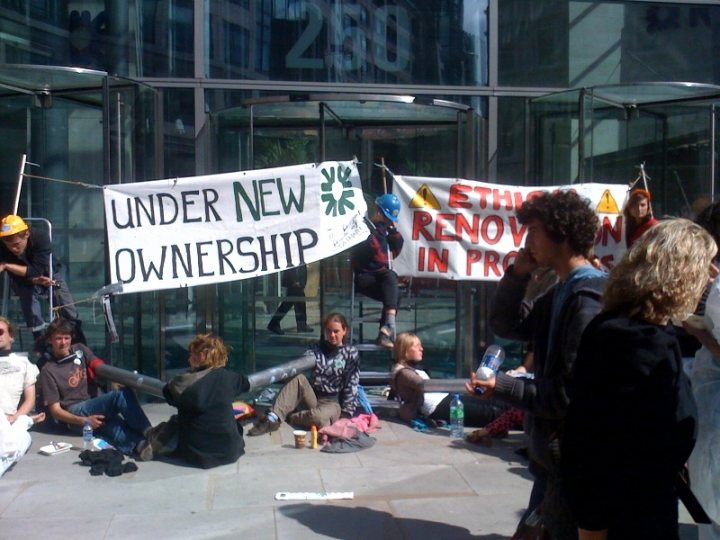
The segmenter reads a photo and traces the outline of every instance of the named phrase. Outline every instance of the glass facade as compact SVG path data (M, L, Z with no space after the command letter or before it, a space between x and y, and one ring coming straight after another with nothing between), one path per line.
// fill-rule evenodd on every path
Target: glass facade
M517 86L561 88L652 81L681 81L718 84L720 80L720 64L715 53L720 42L720 7L717 3L626 2L613 2L552 0L529 3L523 0L504 0L498 3L498 65L499 83L504 86Z
M656 212L691 216L702 201L714 197L718 146L716 111L720 94L714 86L678 94L673 81L720 85L720 5L713 1L679 2L552 0L440 0L429 2L389 0L83 0L64 2L0 0L0 129L5 143L0 151L0 212L12 211L20 156L26 153L37 176L65 180L71 183L36 180L23 183L18 212L52 221L56 254L67 262L67 277L95 350L113 363L164 378L185 367L187 343L197 331L217 331L232 345L231 366L252 372L300 353L319 331L320 316L332 310L349 311L351 274L346 253L309 267L306 294L309 323L317 333L296 334L292 311L281 323L288 331L281 337L264 329L284 293L280 275L219 285L115 297L111 303L120 341L110 343L94 292L106 283L101 185L358 156L361 176L368 196L384 189L380 158L397 174L476 178L513 184L550 184L581 181L628 182L643 162L654 183ZM421 335L435 375L463 375L492 338L486 323L492 285L435 280L409 280L398 326ZM363 369L386 369L388 353L363 353ZM646 81L662 82L663 91L655 95L652 85L633 85Z
M487 85L487 1L458 1L440 0L432 2L376 1L314 2L290 0L262 0L254 2L209 2L207 68L207 77L220 78L320 82L333 82L395 84Z

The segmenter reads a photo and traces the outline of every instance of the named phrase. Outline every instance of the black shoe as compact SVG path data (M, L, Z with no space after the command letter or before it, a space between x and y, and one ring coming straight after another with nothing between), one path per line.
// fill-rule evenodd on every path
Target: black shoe
M314 328L310 326L305 323L302 323L297 325L297 332L300 333L312 333L314 332Z
M271 321L268 325L267 328L269 331L278 335L284 335L284 331L281 328L279 323Z
M248 432L248 436L257 436L273 432L279 429L280 422L273 422L269 420L265 417L251 428Z

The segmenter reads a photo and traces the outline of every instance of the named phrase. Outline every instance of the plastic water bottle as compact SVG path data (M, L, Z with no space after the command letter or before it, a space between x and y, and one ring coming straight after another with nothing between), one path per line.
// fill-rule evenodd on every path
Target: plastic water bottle
M464 438L464 406L459 393L455 393L453 399L450 404L450 436L453 438L457 438L461 439Z
M487 380L493 378L504 361L505 357L505 352L503 348L497 345L491 345L486 350L476 373L477 378L481 380ZM485 392L485 388L481 387L475 387L475 394L482 394Z
M93 430L91 421L89 419L85 419L83 427L83 447L85 450L92 449L93 443Z

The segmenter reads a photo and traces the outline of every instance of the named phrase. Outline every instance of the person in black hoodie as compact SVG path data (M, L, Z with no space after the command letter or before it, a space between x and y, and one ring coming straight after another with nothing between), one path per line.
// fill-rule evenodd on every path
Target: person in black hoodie
M688 380L683 371L680 350L671 319L685 319L695 307L712 272L711 261L718 248L711 236L699 226L681 218L662 222L647 231L612 271L603 297L604 311L588 325L582 337L569 390L571 399L565 420L561 459L561 480L577 524L580 539L678 539L678 499L675 487L676 477L693 449L696 430L696 409Z
M493 332L502 337L531 342L534 353L534 379L517 378L501 372L487 380L479 380L473 372L467 387L471 393L478 387L485 388L483 399L493 397L525 411L525 429L529 439L530 472L534 475L534 482L527 509L518 528L518 534L542 507L543 521L554 537L563 540L576 538L576 527L565 502L559 497L547 495L558 493L557 461L552 450L556 445L558 430L564 417L568 403L566 384L573 367L580 338L585 327L601 309L600 298L607 275L590 264L590 256L599 226L599 220L588 200L571 190L541 193L524 202L517 212L518 221L527 227L526 247L520 250L513 264L507 268L498 286L491 309L490 322ZM528 301L528 290L532 286L531 273L540 267L550 267L556 274L559 282L532 301Z
M211 334L199 334L189 344L189 370L173 378L162 390L168 404L178 408L178 414L152 429L139 449L140 459L146 461L153 459L160 449L176 431L177 445L173 455L205 469L235 462L245 452L242 428L235 420L232 403L236 395L249 390L249 382L245 375L225 369L228 359L228 350L222 339Z

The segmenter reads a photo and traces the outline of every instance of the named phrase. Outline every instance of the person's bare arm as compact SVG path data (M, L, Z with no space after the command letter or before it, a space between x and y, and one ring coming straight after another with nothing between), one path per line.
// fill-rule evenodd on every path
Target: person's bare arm
M91 415L87 417L77 416L62 408L59 402L57 402L49 405L49 410L53 417L60 422L63 422L68 424L83 425L86 419L90 419L93 429L100 428L104 423L104 415Z
M683 321L683 328L691 335L697 338L703 346L704 346L710 351L713 356L720 357L720 345L710 331L696 323L697 324L687 321Z
M12 417L12 420L9 416L8 418L12 424L18 416L24 415L28 415L33 409L35 405L36 395L36 388L34 383L24 388L23 392L23 396L20 404L16 412Z
M27 266L18 264L10 263L0 263L0 273L6 270L10 273L24 278L27 274L27 270L28 270Z

